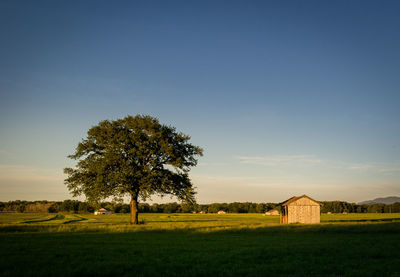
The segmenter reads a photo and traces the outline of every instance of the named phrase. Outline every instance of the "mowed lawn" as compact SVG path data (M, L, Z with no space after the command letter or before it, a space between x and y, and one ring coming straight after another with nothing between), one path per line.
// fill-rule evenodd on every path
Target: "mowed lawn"
M208 276L373 276L400 276L400 214L373 214L321 215L322 223L317 225L305 225L297 224L286 226L279 225L279 216L263 216L259 214L229 214L225 215L207 214L142 214L139 219L145 224L133 227L128 224L129 215L119 215L97 216L86 214L22 214L0 213L0 276Z

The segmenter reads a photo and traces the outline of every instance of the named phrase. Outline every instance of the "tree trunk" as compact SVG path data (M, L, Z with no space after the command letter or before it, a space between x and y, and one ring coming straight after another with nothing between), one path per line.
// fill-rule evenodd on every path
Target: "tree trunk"
M137 195L131 195L130 210L130 224L135 224L135 225L139 224L138 217L138 206Z

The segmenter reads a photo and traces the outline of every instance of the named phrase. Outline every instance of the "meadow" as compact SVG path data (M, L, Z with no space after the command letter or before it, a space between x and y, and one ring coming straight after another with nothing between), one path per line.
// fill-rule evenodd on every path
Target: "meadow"
M7 276L107 276L111 275L130 276L240 276L400 276L400 214L321 214L321 224L313 225L294 224L290 225L279 225L279 216L263 216L259 214L140 214L140 220L143 224L132 226L128 224L129 215L123 214L102 215L96 216L90 214L0 213L0 276Z

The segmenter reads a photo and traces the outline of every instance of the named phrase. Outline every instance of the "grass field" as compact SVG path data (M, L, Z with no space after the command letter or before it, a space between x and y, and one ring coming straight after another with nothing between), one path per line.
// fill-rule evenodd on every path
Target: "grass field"
M400 276L400 214L373 214L321 215L321 225L279 225L279 216L263 216L259 214L229 214L225 215L205 214L144 214L139 217L145 223L138 226L129 226L128 215L118 214L103 216L97 216L86 214L35 214L1 213L0 218L0 276L106 276L110 275L139 276L279 276Z

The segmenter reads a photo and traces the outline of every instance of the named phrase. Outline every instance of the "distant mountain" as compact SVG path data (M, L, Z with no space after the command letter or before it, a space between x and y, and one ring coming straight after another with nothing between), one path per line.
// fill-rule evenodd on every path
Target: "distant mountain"
M373 200L369 200L357 203L360 204L392 204L398 202L400 202L400 197L394 196L388 196L390 197L378 198L377 198Z

